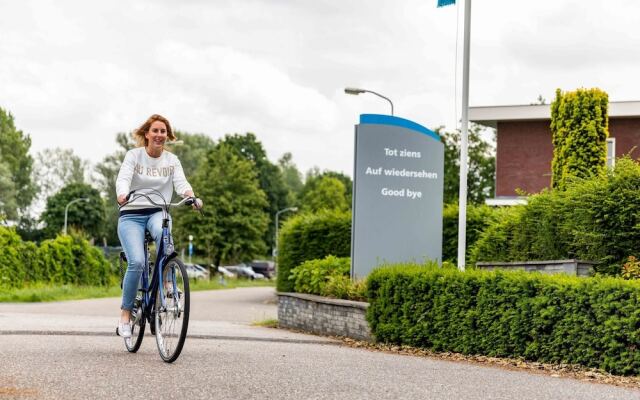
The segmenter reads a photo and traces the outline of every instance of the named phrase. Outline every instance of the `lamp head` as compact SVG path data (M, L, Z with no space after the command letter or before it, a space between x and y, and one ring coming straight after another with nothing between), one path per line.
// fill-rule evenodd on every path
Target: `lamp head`
M365 92L365 90L357 88L346 87L344 90L346 94L354 95L358 95Z

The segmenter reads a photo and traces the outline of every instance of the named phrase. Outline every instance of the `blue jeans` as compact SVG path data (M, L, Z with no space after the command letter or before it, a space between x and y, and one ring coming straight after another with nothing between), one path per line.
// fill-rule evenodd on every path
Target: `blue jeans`
M132 310L134 301L139 287L141 278L145 263L144 247L145 229L149 231L154 240L158 249L162 235L162 224L163 212L160 211L153 214L147 215L129 214L120 216L118 222L118 235L128 262L127 268L123 282L123 295L121 309L128 310Z

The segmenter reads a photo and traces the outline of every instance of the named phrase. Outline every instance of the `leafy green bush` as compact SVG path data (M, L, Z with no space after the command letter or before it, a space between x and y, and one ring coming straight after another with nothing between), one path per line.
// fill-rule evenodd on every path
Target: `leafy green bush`
M585 178L598 174L604 169L606 162L606 139L608 135L608 94L598 89L579 89L575 91L563 93L560 89L556 89L556 99L551 104L551 127L553 145L552 176L552 187L561 190L565 188L568 181L574 177Z
M629 256L627 262L623 266L621 276L625 279L640 279L640 261L634 256Z
M59 284L69 284L102 286L110 284L113 274L111 265L98 248L91 246L82 234L76 233L70 236L59 236L54 239L43 241L39 248L34 242L24 242L12 228L0 227L0 286L20 288L27 284L39 282Z
M559 192L546 191L530 197L527 205L509 207L498 210L494 221L480 234L478 239L470 251L472 261L519 261L561 259L570 258L568 242L568 233L561 230L561 223L570 216L565 214L564 206Z
M111 265L99 249L90 245L86 238L78 234L72 235L73 240L72 249L75 267L75 283L81 285L85 285L104 286L109 284L112 273Z
M366 290L367 286L366 279L362 279L354 281L347 275L330 275L320 294L327 297L357 301L367 301L366 296Z
M305 262L292 270L291 269L290 280L294 282L294 288L295 292L312 294L343 299L360 300L365 300L365 295L366 285L364 280L353 282L350 277L350 257L339 258L334 256L328 256L323 259L311 260Z
M467 204L466 238L467 250L466 260L471 260L471 251L480 234L494 221L497 210L485 205L479 205ZM442 260L449 261L457 264L458 231L458 214L459 207L457 203L451 203L445 205L443 212L443 237Z
M0 287L17 287L21 286L24 278L24 266L21 261L20 250L22 243L20 236L16 233L14 229L0 226Z
M518 357L543 362L579 364L603 369L611 373L627 375L640 375L640 313L638 306L640 299L640 282L623 280L618 278L583 278L511 272L460 271L412 264L376 269L368 278L367 296L370 303L367 316L372 332L378 341L422 347L435 350L503 357Z
M288 219L280 231L278 241L278 255L277 259L278 265L277 290L283 292L290 292L294 290L294 283L289 279L291 270L297 266L308 260L321 259L329 255L340 257L350 256L351 234L351 213L338 211L323 211L316 214L301 214Z
M513 207L502 211L480 236L471 252L473 261L518 261L575 258L597 261L601 264L596 268L598 272L609 274L619 274L623 263L629 254L638 254L640 249L640 204L637 200L640 196L640 164L627 157L616 160L616 168L587 179L575 179L569 183L564 191L548 190L530 197L527 205Z
M37 258L38 250L38 246L34 242L28 241L23 241L19 249L21 262L25 272L24 277L24 283L31 283L38 282L43 280L42 271L42 265Z
M43 241L40 246L37 253L38 261L42 267L42 277L44 282L56 283L58 284L73 283L75 279L75 268L74 257L72 249L73 240L71 236L58 235L55 239L51 239Z
M328 256L323 259L310 260L305 262L291 270L290 278L294 283L294 288L297 293L321 294L326 283L331 276L349 276L350 272L350 260L348 257L340 258L333 256Z

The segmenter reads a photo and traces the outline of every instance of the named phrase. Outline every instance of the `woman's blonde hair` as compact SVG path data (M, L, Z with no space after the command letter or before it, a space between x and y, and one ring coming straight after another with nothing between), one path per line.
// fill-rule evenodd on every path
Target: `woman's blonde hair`
M169 122L166 118L158 114L154 114L148 118L140 127L133 131L133 138L135 139L137 147L145 147L148 145L148 141L145 137L146 133L149 131L150 127L155 121L159 121L164 123L166 127L167 131L167 136L170 141L175 141L176 139Z

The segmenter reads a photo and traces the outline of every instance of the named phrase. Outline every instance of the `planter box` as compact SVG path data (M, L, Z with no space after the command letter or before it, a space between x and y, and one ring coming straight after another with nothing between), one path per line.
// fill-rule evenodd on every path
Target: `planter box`
M546 274L556 274L563 273L574 276L589 276L593 274L594 268L597 262L572 259L567 260L555 260L537 261L515 262L481 262L475 263L479 270L494 270L498 269L505 270L514 270L532 272L538 272Z
M372 340L371 332L365 317L369 303L328 298L314 295L295 293L278 293L278 319L280 327L296 329L323 335L341 336L361 340Z

